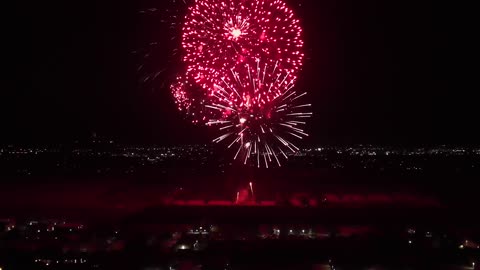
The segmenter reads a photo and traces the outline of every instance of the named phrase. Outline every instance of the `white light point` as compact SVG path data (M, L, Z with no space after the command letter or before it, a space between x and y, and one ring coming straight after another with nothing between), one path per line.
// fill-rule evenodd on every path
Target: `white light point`
M240 37L242 33L240 29L233 29L231 33L232 35L235 39Z

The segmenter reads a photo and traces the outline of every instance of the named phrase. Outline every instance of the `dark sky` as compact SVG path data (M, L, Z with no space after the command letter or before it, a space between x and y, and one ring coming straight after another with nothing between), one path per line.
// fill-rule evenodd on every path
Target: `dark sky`
M21 3L11 27L10 50L5 51L14 59L9 67L14 72L2 93L0 144L13 143L44 143L67 142L86 138L93 132L122 142L167 144L208 142L211 134L203 128L193 127L176 110L166 85L177 69L169 54L179 41L170 41L172 33L162 21L164 10L171 7L170 1L159 0L155 1L29 1ZM310 123L311 143L344 144L348 143L413 144L437 144L441 143L470 144L480 143L480 134L477 130L479 111L474 95L475 87L469 84L470 73L464 70L469 55L459 30L462 26L459 8L436 1L416 0L399 1L369 0L365 1L351 0L289 1L304 25L307 59L298 86L308 90L314 106L315 117ZM143 62L131 51L139 51L152 41L160 42L148 60L150 69L166 70L155 83L139 84L142 74L135 69ZM142 14L137 11L149 7L159 8L157 12Z

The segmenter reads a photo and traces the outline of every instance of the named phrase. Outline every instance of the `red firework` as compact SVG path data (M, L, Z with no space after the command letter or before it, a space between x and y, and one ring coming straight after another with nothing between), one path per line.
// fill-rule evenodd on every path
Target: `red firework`
M237 65L253 58L268 59L279 62L284 69L295 75L302 65L304 56L302 52L303 43L302 36L302 30L291 9L287 7L282 0L197 0L189 9L189 13L186 17L183 29L182 44L184 51L183 59L189 66L189 70L195 77L198 82L211 81L215 80L216 74L226 72Z

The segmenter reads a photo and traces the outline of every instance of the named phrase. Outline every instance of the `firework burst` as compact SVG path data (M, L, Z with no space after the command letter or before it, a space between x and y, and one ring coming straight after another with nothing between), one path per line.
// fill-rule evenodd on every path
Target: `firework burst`
M301 98L306 96L306 92L297 92L294 88L295 77L278 66L278 62L271 66L257 59L253 62L245 64L232 69L229 75L219 79L211 93L210 102L205 107L220 114L219 118L210 118L206 125L211 126L217 126L222 134L212 142L216 143L225 142L228 148L235 149L234 159L240 159L243 163L254 162L259 167L264 166L268 168L273 163L281 167L281 159L287 159L289 153L295 153L300 149L291 141L302 139L308 135L302 127L306 124L305 119L311 117L312 113L308 112L311 104L301 103Z
M281 0L197 0L190 8L183 27L182 44L184 51L183 61L189 65L189 71L194 74L197 81L213 81L219 72L227 71L250 58L268 58L279 62L283 68L295 74L302 66L304 55L301 50L303 46L302 30L292 11Z

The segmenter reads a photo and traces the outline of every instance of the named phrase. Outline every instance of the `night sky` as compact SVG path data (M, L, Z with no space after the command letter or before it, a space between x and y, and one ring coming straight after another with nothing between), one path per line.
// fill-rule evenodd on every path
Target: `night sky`
M11 24L9 43L13 49L6 51L14 60L7 68L13 71L12 84L5 85L2 95L0 144L19 143L67 143L88 138L93 132L126 143L161 144L207 143L212 135L204 128L191 126L176 109L168 89L168 82L180 68L170 54L172 49L179 46L179 40L171 40L173 33L163 21L166 9L173 7L170 1L87 1L28 1L23 3ZM474 144L479 142L480 134L477 130L479 111L473 92L475 87L469 84L469 73L464 66L469 54L464 46L456 7L444 5L437 1L334 0L314 1L300 1L288 0L289 5L293 7L305 30L305 49L307 60L297 85L309 92L314 108L315 117L309 123L309 131L312 135L306 144L338 144L363 143L406 145L431 144ZM140 84L143 74L136 69L143 61L147 62L150 69L165 70L155 82ZM134 51L143 52L149 42L159 42L149 57L143 60ZM144 8L158 8L156 12L139 13Z

